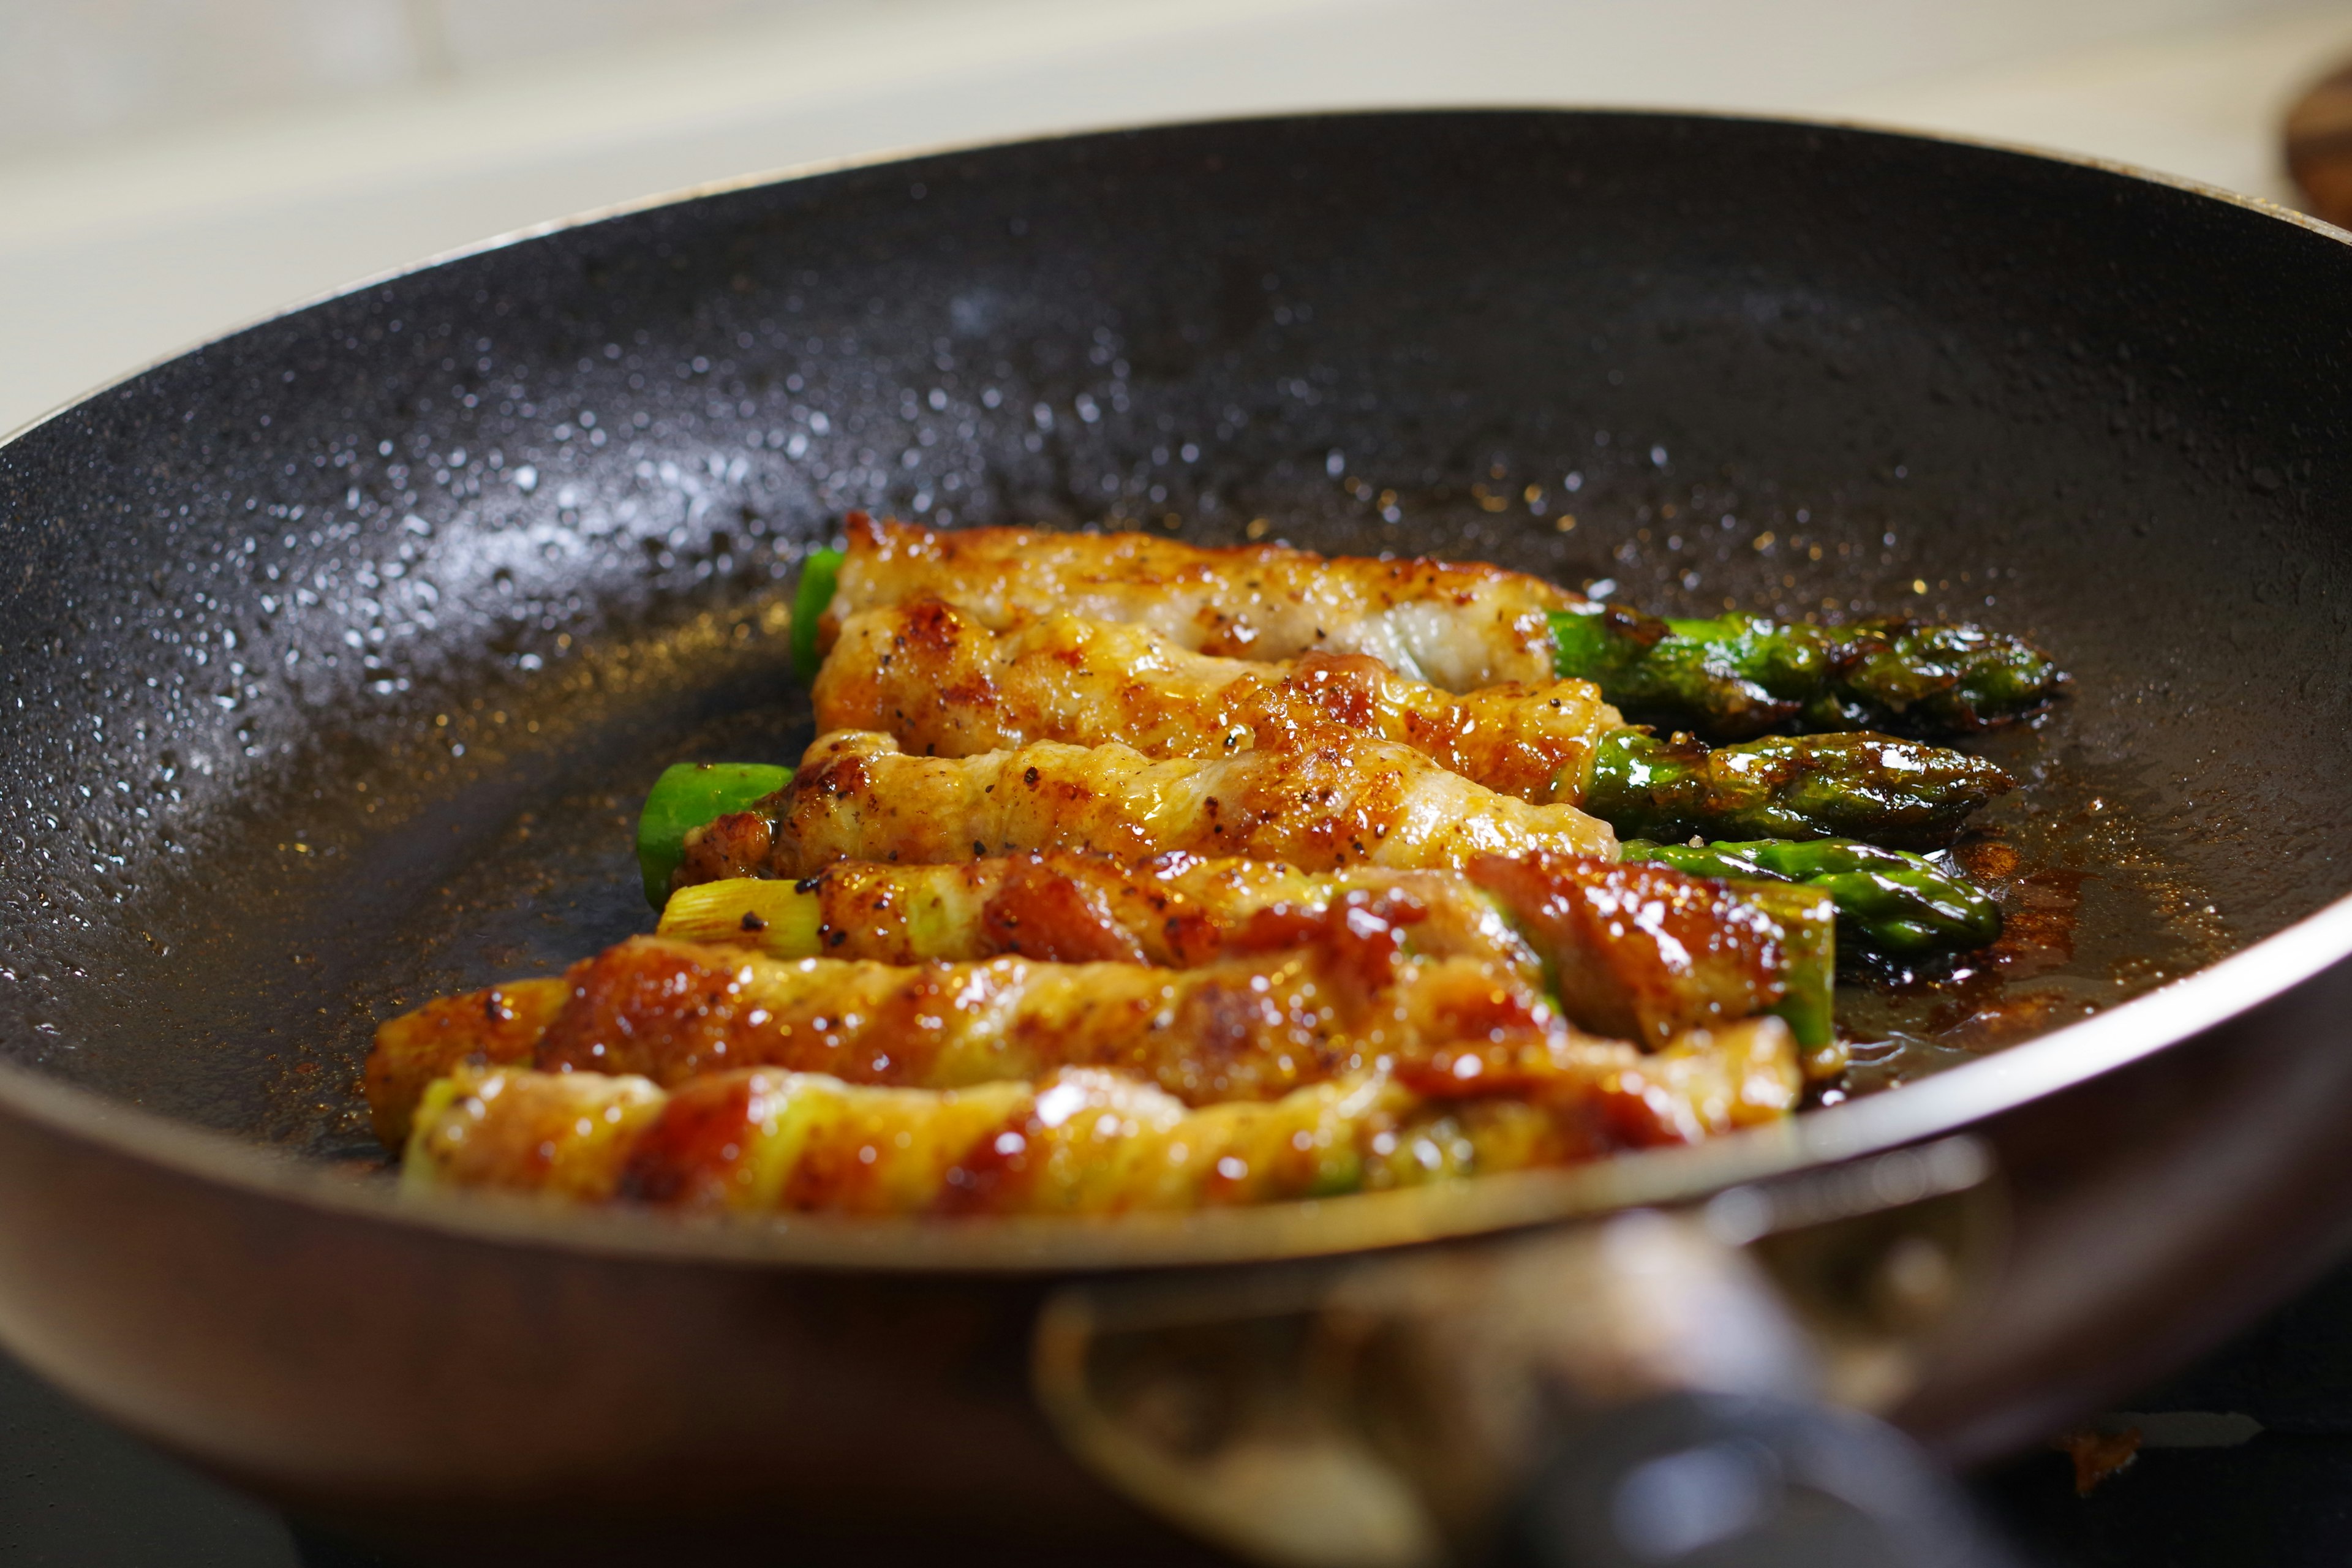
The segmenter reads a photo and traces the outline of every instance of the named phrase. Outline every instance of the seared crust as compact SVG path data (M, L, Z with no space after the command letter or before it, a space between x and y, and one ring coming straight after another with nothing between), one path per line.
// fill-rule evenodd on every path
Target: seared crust
M1056 613L1148 626L1181 648L1229 657L1280 660L1312 651L1370 654L1401 675L1455 691L1551 679L1552 644L1547 612L1581 607L1587 601L1539 578L1484 564L1321 555L1276 546L1203 548L1136 532L1097 534L996 528L943 531L852 514L835 596L820 625L819 646L827 647L848 616L928 595L950 599L997 631L1031 617Z
M1253 746L1228 758L1154 761L1124 745L1081 747L1049 742L959 760L907 756L888 735L851 731L819 737L788 787L755 811L720 818L688 835L680 883L752 874L803 877L841 859L940 864L1038 849L1089 850L1133 863L1172 852L1284 861L1311 872L1369 865L1400 868L1458 867L1477 855L1545 850L1615 858L1615 837L1606 825L1567 805L1532 805L1445 772L1408 748L1328 727L1257 732Z
M999 1082L945 1091L853 1086L830 1078L756 1068L699 1078L667 1094L642 1078L470 1068L435 1086L409 1147L404 1179L412 1189L491 1188L688 1208L864 1214L1091 1213L1190 1209L1391 1188L1468 1174L1575 1163L1624 1149L1686 1142L1787 1114L1801 1088L1786 1027L1769 1017L1723 1032L1666 1057L1639 1058L1629 1046L1584 1041L1522 1061L1515 1075L1433 1071L1412 1085L1385 1076L1307 1086L1276 1100L1191 1108L1147 1084L1093 1069L1066 1069L1038 1084Z
M1150 627L1053 614L993 632L975 613L928 595L849 616L815 680L814 694L819 729L888 732L909 752L958 758L1048 740L1084 745L1123 743L1156 759L1223 756L1249 744L1259 728L1329 724L1410 747L1449 771L1529 802L1580 802L1598 741L1622 721L1588 681L1494 686L1459 695L1398 675L1371 655L1311 651L1293 660L1262 664L1187 651Z
M1273 1098L1298 1085L1429 1056L1442 1047L1502 1052L1551 1047L1577 1037L1536 988L1510 968L1474 958L1407 959L1403 934L1422 913L1408 898L1339 900L1305 933L1285 914L1266 922L1263 951L1249 953L1250 929L1235 934L1242 955L1181 972L1123 963L1052 964L1011 958L905 967L844 960L775 961L740 951L635 937L573 968L562 983L565 999L537 1037L518 1050L477 994L434 1004L431 1029L398 1018L381 1030L369 1079L380 1126L395 1126L409 1105L391 1099L472 1058L565 1071L643 1075L667 1088L704 1074L755 1065L827 1074L850 1081L943 1088L1041 1075L1069 1065L1115 1068L1190 1102Z
M1061 1062L1118 1063L1187 1094L1270 1092L1297 1075L1352 1069L1377 1028L1379 1054L1407 1054L1446 1034L1549 1029L1536 997L1549 982L1573 1026L1654 1047L1755 1015L1782 999L1786 959L1778 925L1721 885L1659 868L1554 856L1481 858L1465 875L1361 871L1320 878L1249 861L1176 862L1132 876L1093 858L1044 855L948 867L839 866L799 887L768 881L777 921L735 942L798 931L791 947L748 963L738 951L678 940L637 939L576 967L566 980L529 980L432 1003L380 1028L366 1080L380 1137L397 1147L423 1087L466 1059L652 1073L665 1081L755 1061L893 1082L958 1083ZM1188 950L1162 954L1214 972L1181 984L1130 963L1088 962L1087 951L1169 938ZM1025 943L1048 947L1031 963L983 961ZM1033 910L1055 910L1043 943ZM1029 881L1062 889L1037 900Z
M1608 864L1540 855L1480 857L1466 868L1470 880L1497 896L1550 965L1554 991L1568 1016L1595 1032L1658 1047L1685 1029L1745 1018L1780 1001L1786 960L1779 924L1722 884L1643 865Z
M1065 1064L1117 1068L1191 1101L1270 1098L1296 1085L1367 1068L1375 1057L1499 1030L1541 1034L1562 1026L1539 996L1475 960L1388 964L1385 952L1303 950L1180 971L1121 964L1047 965L1013 959L908 968L821 960L787 963L641 937L618 945L571 972L573 999L550 1028L536 1055L541 1068L643 1074L667 1087L701 1074L750 1065L827 1073L849 1081L945 1088L1013 1078L1035 1079Z
M841 862L799 883L744 878L679 889L665 910L660 933L678 940L743 945L785 960L819 955L900 964L1013 955L1055 962L1120 961L1181 967L1318 938L1336 900L1406 898L1425 913L1404 930L1408 951L1419 957L1481 957L1553 992L1578 1027L1655 1047L1685 1030L1747 1017L1782 1000L1788 956L1780 922L1726 886L1666 868L1543 853L1475 858L1465 873L1359 868L1314 876L1260 861L1168 857L1129 869L1099 857L1042 852L931 867Z
M1418 957L1476 955L1536 977L1540 963L1491 896L1454 872L1362 868L1315 875L1271 861L1169 855L1131 867L1102 856L1049 849L934 866L839 861L799 881L743 878L686 886L673 894L661 915L660 934L685 941L748 946L781 959L823 956L903 964L1013 956L1058 963L1123 962L1190 968L1236 952L1244 930L1277 909L1315 931L1333 901L1351 893L1407 896L1427 912L1407 931L1409 951Z

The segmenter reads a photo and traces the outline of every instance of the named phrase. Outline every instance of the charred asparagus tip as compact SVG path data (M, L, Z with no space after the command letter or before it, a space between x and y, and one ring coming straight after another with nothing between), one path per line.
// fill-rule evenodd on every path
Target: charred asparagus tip
M1741 739L1791 726L1808 731L1891 730L1912 735L1969 733L2006 723L2038 708L2060 691L2067 679L2051 659L2022 639L1961 624L1936 625L1889 617L1830 627L1736 614L1707 620L1664 620L1611 605L1550 614L1555 668L1559 677L1589 679L1628 716L1687 725L1719 739Z
M1717 749L1682 734L1662 739L1634 729L1609 734L1596 752L1584 805L1626 837L1670 842L1692 837L1735 839L1843 837L1916 851L1948 846L1971 813L2014 785L2009 775L1992 763L1957 751L1868 732L1770 738Z

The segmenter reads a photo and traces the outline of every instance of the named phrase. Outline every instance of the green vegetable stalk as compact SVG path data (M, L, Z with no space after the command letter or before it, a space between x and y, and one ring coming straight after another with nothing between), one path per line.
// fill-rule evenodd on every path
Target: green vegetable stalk
M1834 898L1824 898L1822 889L1790 882L1741 879L1731 880L1738 896L1760 909L1780 927L1785 962L1782 999L1768 1010L1787 1022L1800 1046L1815 1056L1834 1045L1833 992L1836 965L1836 913ZM1808 1077L1832 1076L1809 1065Z
M679 763L664 770L648 795L638 825L636 849L646 898L655 910L662 909L669 895L672 876L683 860L686 837L693 830L727 813L742 810L784 786L793 775L791 767L751 763Z
M1969 816L2014 783L2000 768L1966 753L1871 733L1775 737L1715 749L1683 734L1663 739L1635 729L1609 734L1597 749L1582 807L1610 823L1623 837L1674 842L1692 837L1811 839L1843 837L1913 849L1948 846Z
M1836 909L1839 940L1846 949L1897 958L1920 958L1982 946L1998 939L2002 926L1999 906L1981 890L1922 857L1837 838L1808 841L1715 842L1703 847L1630 841L1622 846L1625 859L1658 862L1690 874L1730 879L1799 883L1829 891Z
M1734 741L1789 727L1817 731L1881 730L1921 737L1975 732L2017 719L2049 700L2067 679L2053 661L2023 640L1966 625L1929 625L1891 616L1830 627L1736 614L1711 619L1661 620L1619 605L1551 613L1555 669L1560 677L1591 679L1627 716Z
M903 963L925 961L971 962L1019 951L1017 923L1003 924L990 912L1018 858L940 865L844 865L801 882L740 878L682 887L671 894L662 912L659 934L694 942L747 943L778 959L832 957ZM1196 936L1216 928L1241 932L1267 911L1320 910L1355 880L1349 873L1298 874L1270 879L1210 878L1184 891L1181 872L1171 880L1143 875L1121 889L1110 885L1116 871L1097 870L1095 918L1128 931L1147 963L1178 965L1209 961L1223 952L1215 943L1186 953L1164 945L1164 933L1181 925L1167 918L1169 890L1191 900ZM1782 954L1781 997L1767 1010L1785 1019L1808 1053L1832 1047L1836 918L1833 900L1823 889L1784 881L1749 880L1736 884L1736 895L1773 921ZM1559 907L1556 883L1478 885L1462 878L1453 887L1454 909L1439 907L1431 925L1412 930L1438 932L1431 952L1444 957L1473 950L1514 964L1521 961L1508 942L1496 944L1483 918L1498 912L1540 962L1554 986L1562 967L1577 965L1583 935L1546 917ZM1435 905L1447 894L1423 875L1412 896ZM1706 962L1688 979L1696 992L1706 990Z
M814 550L804 558L793 607L788 637L794 668L803 679L813 679L822 662L817 642L820 618L835 595L845 552L835 549Z

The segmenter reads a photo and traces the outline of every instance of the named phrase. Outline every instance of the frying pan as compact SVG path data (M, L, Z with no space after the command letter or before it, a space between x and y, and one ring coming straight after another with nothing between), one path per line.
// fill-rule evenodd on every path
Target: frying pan
M0 446L1 877L0 1341L100 1412L288 1508L418 1549L600 1546L745 1530L788 1554L946 1540L963 1556L1195 1552L1069 1447L1085 1411L1041 1409L1041 1327L1150 1317L1130 1299L1287 1301L1363 1258L1465 1258L1636 1205L1906 1216L1957 1193L2003 1237L1953 1248L1973 1288L1875 1403L1959 1461L2022 1444L2216 1338L2315 1268L2344 1237L2352 1089L2347 755L2352 260L2338 232L2261 205L2089 163L1845 128L1668 114L1386 113L1173 127L965 151L712 191L502 244L306 307L109 387ZM1656 608L1962 614L2038 637L2075 675L2070 700L1986 748L2031 782L1994 827L2045 858L2076 900L2038 984L1984 1003L2053 1026L2002 1051L1931 1050L1957 1066L1719 1144L1454 1188L1121 1225L710 1224L395 1197L365 1137L352 1082L373 1021L428 994L553 966L643 924L624 847L636 794L671 760L792 753L808 715L786 667L782 588L851 507L953 524L1013 521L1496 559Z

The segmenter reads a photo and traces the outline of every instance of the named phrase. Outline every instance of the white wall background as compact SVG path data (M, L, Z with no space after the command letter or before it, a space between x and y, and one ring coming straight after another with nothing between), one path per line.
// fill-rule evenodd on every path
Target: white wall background
M445 83L523 61L780 19L824 7L824 0L10 0L0 7L0 153L386 88Z
M515 227L706 180L892 148L1198 115L1387 103L1649 104L1860 117L2092 152L2281 198L2275 121L2296 90L2352 50L2352 0L0 0L0 431L135 365L301 298Z
M1682 102L1735 93L1744 101L1785 103L1923 72L1949 72L2115 40L2292 11L2293 0L1553 0L1532 4L1233 4L1122 0L1045 8L1014 0L0 0L0 159L226 119L253 119L362 94L435 93L509 78L520 68L605 53L625 61L712 45L771 72L856 30L885 44L913 33L947 33L987 65L1046 54L1103 32L1187 30L1186 23L1238 24L1228 64L1244 68L1251 54L1288 68L1285 23L1302 11L1331 12L1316 27L1339 53L1378 55L1446 77L1477 56L1499 77L1551 80L1578 97L1667 91ZM1267 25L1253 48L1251 21Z

